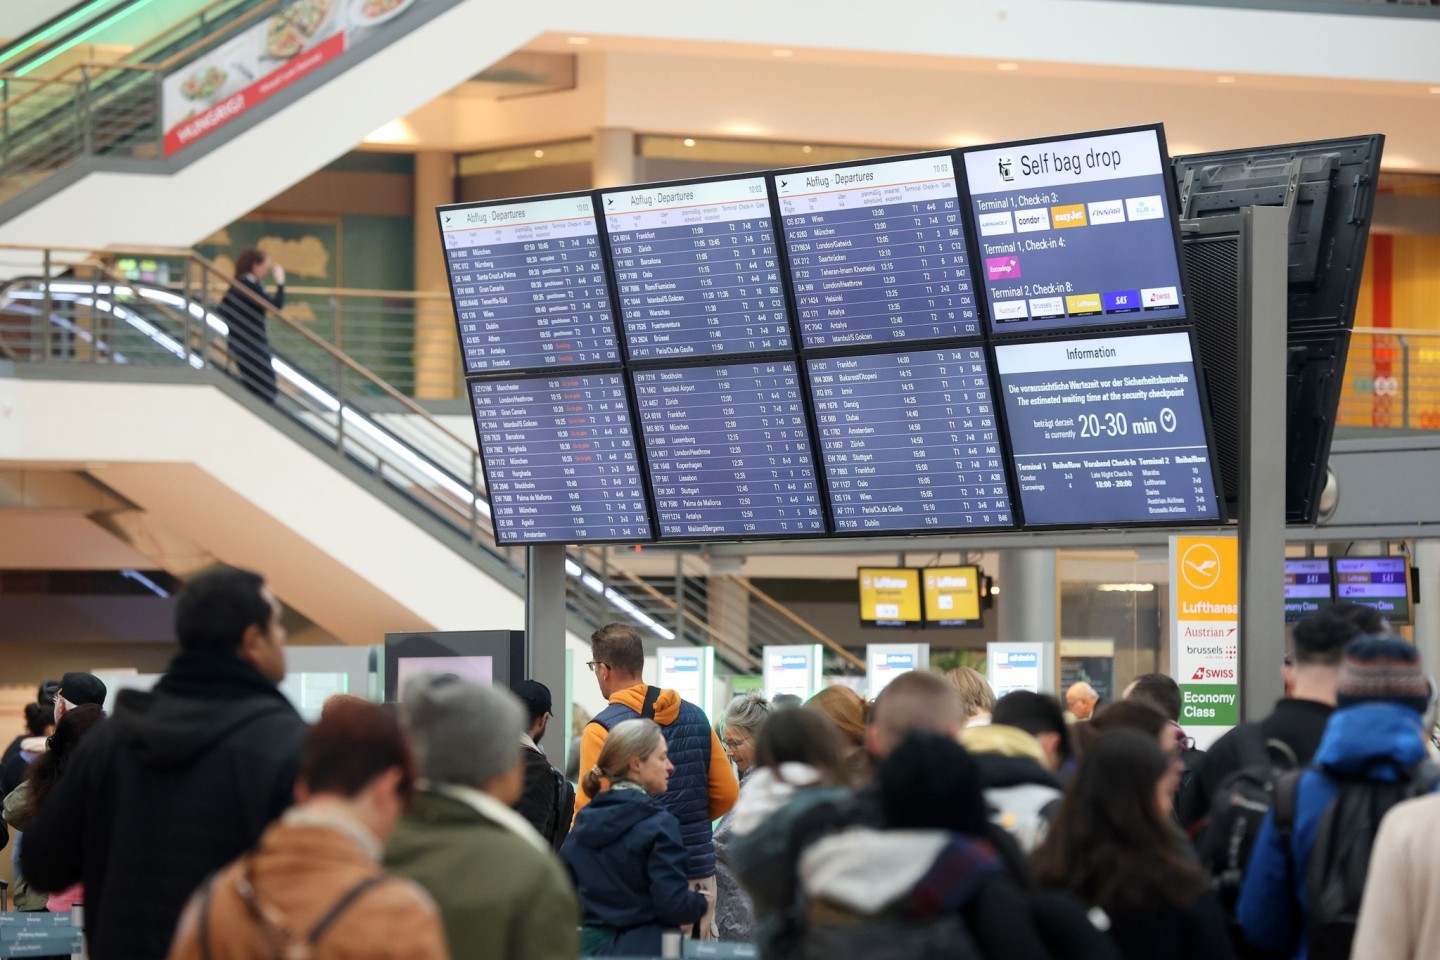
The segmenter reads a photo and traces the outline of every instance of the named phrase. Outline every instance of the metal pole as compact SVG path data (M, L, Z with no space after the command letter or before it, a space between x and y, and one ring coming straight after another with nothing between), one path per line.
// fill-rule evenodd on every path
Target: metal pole
M1239 641L1241 718L1246 721L1265 715L1283 694L1281 668L1285 644L1284 608L1278 601L1284 590L1286 404L1285 379L1275 373L1286 368L1288 214L1283 208L1251 207L1243 209L1240 242L1239 356L1240 360L1240 501L1239 505L1240 599Z
M566 632L566 548L562 545L526 546L525 677L540 681L550 690L553 704L569 704L573 699L572 691L568 690L565 666ZM563 729L558 736L550 739L563 769L570 737L568 729ZM563 709L556 715L564 717Z
M1042 691L1064 693L1057 690L1057 654L1060 629L1059 606L1059 583L1056 551L1044 549L1001 550L999 557L999 576L1001 587L998 606L999 640L1006 642L1038 642L1044 645L1040 678Z
M41 315L38 319L38 324L35 341L40 353L41 360L49 357L49 342L48 331L53 322L53 297L51 288L52 274L52 252L48 248L43 251L43 271L44 283Z
M609 600L610 579L609 562L609 546L601 547L601 623L606 623L610 621Z
M1410 405L1410 356L1408 338L1401 334L1398 338L1401 349L1401 378L1400 382L1402 415L1402 428L1408 429L1410 425L1409 409Z
M675 601L676 605L674 627L677 643L684 641L684 622L686 602L684 584L683 561L684 557L683 553L677 553L676 557L675 580Z

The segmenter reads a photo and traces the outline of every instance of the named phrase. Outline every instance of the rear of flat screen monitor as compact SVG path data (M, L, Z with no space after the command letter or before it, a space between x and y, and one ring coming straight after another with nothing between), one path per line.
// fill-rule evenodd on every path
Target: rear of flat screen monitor
M386 634L384 683L386 702L399 702L405 680L422 673L450 673L473 682L503 685L513 690L526 678L524 631L437 631Z
M1288 523L1314 523L1318 515L1377 186L1384 136L1369 136L1178 157L1172 163L1179 190L1189 295L1209 384L1214 431L1226 499L1233 510L1238 504L1239 440L1238 314L1240 302L1239 209L1255 205L1284 206L1291 211L1288 267L1287 448L1286 517Z

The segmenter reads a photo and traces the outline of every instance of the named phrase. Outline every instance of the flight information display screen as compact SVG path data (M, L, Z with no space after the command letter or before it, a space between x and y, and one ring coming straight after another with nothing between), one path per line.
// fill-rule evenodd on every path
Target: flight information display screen
M469 384L498 544L565 543L650 540L651 531L624 381L620 373L594 373L548 378L478 381Z
M793 350L766 179L757 176L602 193L601 199L619 291L624 335L630 360L722 356Z
M910 532L1007 527L1015 524L984 350L974 347L808 360L810 391L818 427L832 513L838 533Z
M793 359L762 362L632 371L661 539L690 540L713 538L796 537L826 533L797 364Z
M1184 317L1177 236L1170 194L1169 164L1158 127L1138 130L967 151L963 158L979 248L975 253L975 267L983 282L993 332L1004 333L1110 324L1148 323Z
M1409 624L1411 616L1409 563L1404 557L1383 557L1351 558L1334 558L1338 600L1373 607L1393 624Z
M461 207L442 207L438 211L466 373L537 370L580 365L619 365L620 357L592 199L584 195Z
M1331 568L1329 559L1286 559L1284 563L1285 584L1284 593L1284 608L1286 622L1293 622L1328 609L1334 604L1334 588Z
M774 174L803 346L807 349L979 336L980 326L952 159L948 156L928 156L825 169Z
M1166 524L1220 520L1214 471L1189 331L1002 344L995 347L997 369L1026 526L1088 526L1153 523Z

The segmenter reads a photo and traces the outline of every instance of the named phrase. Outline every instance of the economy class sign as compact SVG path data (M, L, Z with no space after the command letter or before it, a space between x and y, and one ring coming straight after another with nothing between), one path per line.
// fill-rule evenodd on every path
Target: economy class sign
M1238 722L1238 660L1239 570L1238 542L1234 536L1179 536L1170 538L1172 670L1182 693L1181 725L1203 749Z

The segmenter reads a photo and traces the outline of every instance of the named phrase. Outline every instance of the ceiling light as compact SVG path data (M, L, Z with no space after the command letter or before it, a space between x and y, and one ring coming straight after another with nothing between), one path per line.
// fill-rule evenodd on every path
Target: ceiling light
M692 138L685 138L683 141L683 145L686 147L693 147L696 145L696 141Z
M809 145L804 145L801 149L803 154L809 154L813 152L813 148Z
M590 38L583 36L572 36L567 38L567 43L571 45L586 45L590 43Z
M1236 77L1229 75L1223 75L1215 77L1216 83L1227 84L1232 84L1237 82Z
M535 149L532 155L536 158L543 158L545 154L543 149Z
M1019 69L1019 64L1012 62L1002 62L996 64L996 68L1001 71L1007 71L1005 72L1016 71Z
M1131 583L1101 583L1096 586L1097 590L1103 592L1121 592L1146 593L1153 592L1156 588L1155 583L1147 583L1133 582Z
M794 56L794 51L789 49L775 49L771 51L774 57L781 58L788 58Z

